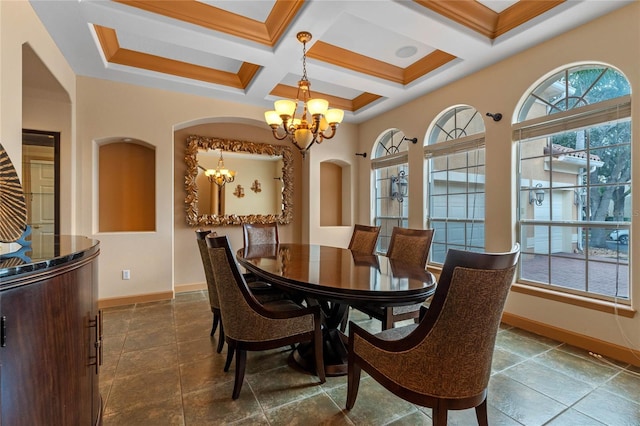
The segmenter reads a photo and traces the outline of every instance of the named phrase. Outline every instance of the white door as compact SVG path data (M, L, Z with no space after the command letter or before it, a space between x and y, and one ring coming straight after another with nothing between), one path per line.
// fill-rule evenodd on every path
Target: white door
M534 231L535 235L535 253L548 253L549 249L549 228L546 226L536 226ZM562 232L554 232L551 236L551 253L556 253L565 251L563 236ZM547 200L546 198L542 206L538 206L534 204L534 215L535 219L546 221L550 221L550 211ZM563 217L563 210L564 206L562 197L558 194L554 193L553 202L553 206L554 218ZM553 231L557 231L557 226Z
M30 160L31 180L31 218L33 249L34 249L32 257L37 258L48 258L54 256L53 245L55 210L55 180L54 163L50 161L36 160Z

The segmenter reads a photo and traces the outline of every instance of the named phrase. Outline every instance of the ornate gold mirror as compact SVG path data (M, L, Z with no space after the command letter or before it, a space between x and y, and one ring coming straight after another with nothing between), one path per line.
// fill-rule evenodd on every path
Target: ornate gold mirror
M293 184L293 161L290 147L244 141L213 138L192 135L187 138L185 184L186 195L185 202L187 224L191 226L212 225L240 225L244 223L271 223L288 224L292 218ZM235 172L234 181L221 186L208 178L204 171L214 169L223 155L225 167ZM238 186L252 188L256 181L260 182L260 191L248 191L241 197L233 194Z

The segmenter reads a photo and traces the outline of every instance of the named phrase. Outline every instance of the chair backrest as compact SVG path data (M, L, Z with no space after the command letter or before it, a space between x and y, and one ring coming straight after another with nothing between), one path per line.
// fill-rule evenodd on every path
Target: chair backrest
M370 254L374 254L377 241L380 230L380 226L371 226L355 224L350 242L348 248L354 252Z
M391 236L387 253L387 257L394 260L400 260L405 263L420 266L424 268L426 265L434 233L434 229L410 229L398 227L394 227Z
M495 341L503 310L516 270L520 248L517 243L511 251L503 253L479 253L449 249L433 300L424 317L416 329L402 344L414 348L424 362L419 373L422 389L429 387L426 393L451 398L462 398L480 393L487 387L491 372L491 365ZM424 380L434 374L439 380Z
M219 297L221 313L225 335L243 341L245 336L252 334L260 322L255 310L262 310L261 306L251 293L238 267L227 236L210 236L205 239Z
M211 309L219 309L220 306L216 286L215 280L209 256L206 240L206 236L211 234L211 230L203 230L199 229L195 231L199 250L203 265L208 292ZM215 231L212 235L216 235Z
M270 223L268 224L243 224L243 243L245 248L251 245L270 244L279 244L278 227L278 223Z

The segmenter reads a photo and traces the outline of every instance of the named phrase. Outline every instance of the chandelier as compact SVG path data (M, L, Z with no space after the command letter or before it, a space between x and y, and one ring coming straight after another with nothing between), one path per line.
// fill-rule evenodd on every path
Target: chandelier
M330 109L328 101L324 99L312 97L310 89L311 84L307 77L306 64L306 43L312 39L311 33L302 31L297 34L297 38L303 45L303 74L298 83L298 90L295 100L279 100L274 102L274 110L265 112L265 120L272 129L274 138L278 140L282 140L289 136L291 141L300 151L304 159L306 153L315 142L319 144L325 139L330 139L335 135L338 124L342 122L344 115L344 111L336 108ZM297 113L298 103L302 103L302 112L298 117ZM325 133L330 127L330 133ZM281 126L283 132L279 131Z
M235 171L231 171L226 168L225 167L221 149L219 160L215 169L206 169L199 165L197 166L203 170L205 175L211 183L214 183L221 187L225 185L226 183L230 183L234 181L236 173Z

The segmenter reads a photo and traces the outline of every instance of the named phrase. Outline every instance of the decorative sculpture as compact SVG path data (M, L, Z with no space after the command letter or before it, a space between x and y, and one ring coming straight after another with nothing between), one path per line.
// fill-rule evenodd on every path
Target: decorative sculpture
M23 190L19 179L15 169L8 155L0 143L0 242L8 243L17 241L22 236L26 229L27 217L26 204Z

